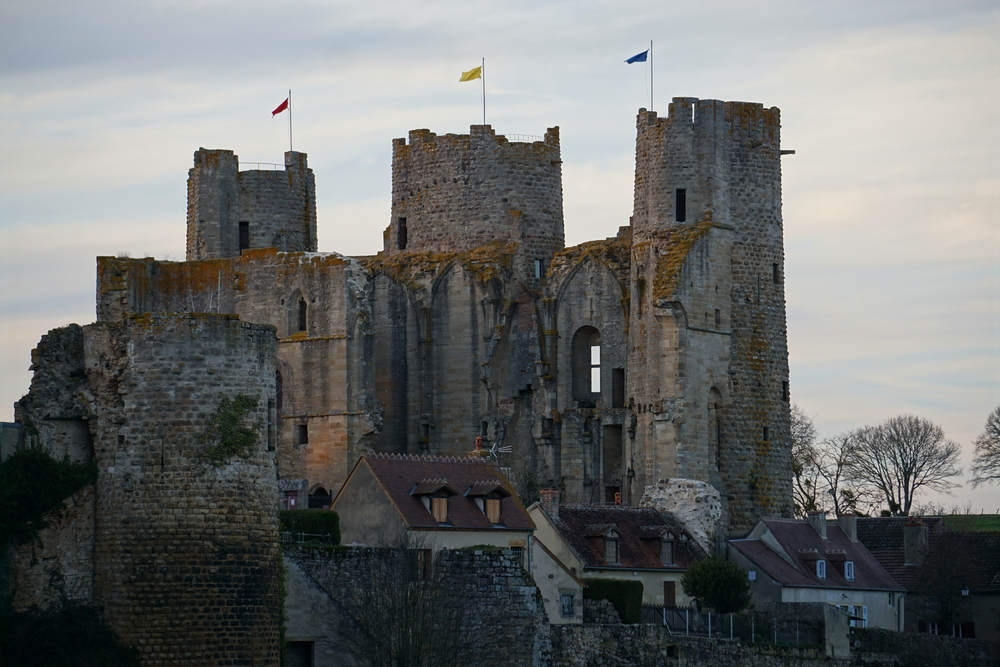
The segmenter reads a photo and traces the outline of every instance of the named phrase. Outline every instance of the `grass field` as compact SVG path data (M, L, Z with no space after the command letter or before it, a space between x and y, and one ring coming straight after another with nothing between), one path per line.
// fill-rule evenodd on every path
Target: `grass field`
M1000 531L1000 514L959 514L957 515L948 515L943 517L946 524L951 528L955 530L974 531Z

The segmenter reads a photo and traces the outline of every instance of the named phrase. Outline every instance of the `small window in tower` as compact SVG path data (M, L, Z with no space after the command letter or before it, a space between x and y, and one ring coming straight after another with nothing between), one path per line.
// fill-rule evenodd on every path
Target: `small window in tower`
M534 259L534 277L539 279L542 278L543 272L543 263L541 259Z
M397 245L400 250L406 249L407 245L407 221L405 217L399 217L397 223Z
M612 370L612 408L625 408L625 368L616 368Z
M782 400L787 403L790 399L789 389L789 385L788 381L782 381Z
M675 199L675 222L686 222L686 189L677 189Z
M601 350L600 345L591 345L591 392L597 394L601 393Z
M308 444L308 425L304 424L300 424L296 426L297 432L297 443L301 445Z
M780 274L779 265L776 263L772 263L772 276L774 284L780 284Z
M721 309L715 309L714 311L715 327L717 328L721 328Z
M763 428L762 438L765 442L769 441L769 429L766 425Z
M299 298L298 307L298 332L307 332L307 304L304 299Z
M239 221L239 250L241 251L250 248L249 223L248 221Z

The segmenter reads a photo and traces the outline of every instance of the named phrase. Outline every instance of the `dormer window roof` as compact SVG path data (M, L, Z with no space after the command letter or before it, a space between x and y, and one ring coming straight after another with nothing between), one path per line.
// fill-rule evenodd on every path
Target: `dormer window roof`
M495 480L476 481L467 489L464 495L470 497L503 498L512 496L511 493Z
M410 495L444 497L458 495L458 492L451 487L444 478L428 478L420 481L416 483L411 491Z

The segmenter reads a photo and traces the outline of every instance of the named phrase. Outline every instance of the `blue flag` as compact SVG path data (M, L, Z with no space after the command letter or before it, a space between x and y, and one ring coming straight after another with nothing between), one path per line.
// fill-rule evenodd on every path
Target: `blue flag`
M628 64L639 62L643 62L647 61L648 49L624 61Z

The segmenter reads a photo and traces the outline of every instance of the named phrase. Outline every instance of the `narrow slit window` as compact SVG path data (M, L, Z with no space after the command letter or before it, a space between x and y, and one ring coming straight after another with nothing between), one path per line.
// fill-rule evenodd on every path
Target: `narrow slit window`
M677 189L675 195L675 218L676 222L686 222L686 189Z
M241 251L250 248L249 221L239 221L239 250Z
M307 332L307 305L304 299L300 299L298 303L298 332Z
M769 429L766 425L763 429L762 438L765 442L769 441Z
M715 309L714 312L715 328L721 328L721 309Z
M788 381L782 381L782 400L787 403L790 399L789 389L789 385Z
M297 442L301 445L308 444L309 440L308 435L308 425L304 424L299 424L301 425L297 425Z
M772 276L774 284L780 284L780 271L778 263L772 263Z
M593 345L591 348L591 393L601 393L601 350L600 345Z
M542 278L543 272L543 263L541 259L534 259L534 271L535 273L534 277L538 279Z
M407 219L404 217L399 217L397 223L397 245L400 250L406 249L407 245Z

